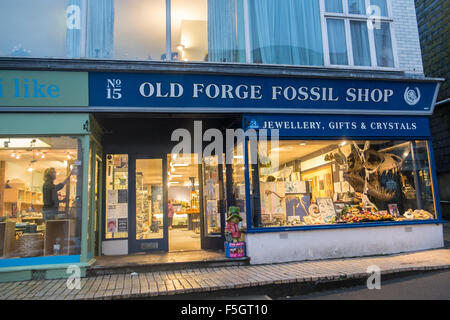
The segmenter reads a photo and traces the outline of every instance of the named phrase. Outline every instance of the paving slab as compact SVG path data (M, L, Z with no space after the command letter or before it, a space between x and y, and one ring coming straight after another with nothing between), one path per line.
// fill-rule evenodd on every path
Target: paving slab
M314 284L346 279L360 279L368 277L367 268L374 265L379 267L382 275L410 272L417 272L431 270L450 269L450 248L445 248L411 253L381 256L315 261L307 261L265 265L225 266L149 272L91 276L80 280L80 289L68 289L66 280L40 280L0 283L0 299L13 300L31 300L35 299L50 300L119 299L170 298L195 293L208 297L210 292L254 288L270 285L289 285L297 283L309 283Z

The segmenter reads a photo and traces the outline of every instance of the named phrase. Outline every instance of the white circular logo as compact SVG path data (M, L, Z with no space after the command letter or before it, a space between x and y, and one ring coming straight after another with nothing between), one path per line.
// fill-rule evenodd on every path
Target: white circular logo
M404 98L406 102L407 103L411 106L413 106L417 104L420 101L421 97L421 93L418 87L415 87L415 89L411 89L408 87L407 87L404 94Z

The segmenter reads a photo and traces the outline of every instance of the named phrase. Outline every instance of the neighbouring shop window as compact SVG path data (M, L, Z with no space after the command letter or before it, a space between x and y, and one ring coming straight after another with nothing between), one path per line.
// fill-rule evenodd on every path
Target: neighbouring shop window
M323 15L326 24L322 27L327 35L328 43L328 52L327 59L330 65L344 65L359 66L388 67L393 68L395 65L391 33L391 25L393 21L389 16L387 0L368 1L364 0L324 0L325 8Z
M83 165L82 161L83 157L80 139L72 137L0 137L0 258L14 258L69 255L80 254L81 237Z
M106 157L106 200L105 229L105 239L113 239L128 238L128 192L129 188L128 165L128 155L120 154L108 154Z
M282 140L276 148L267 143L267 153L263 154L259 145L258 164L251 167L259 173L259 179L253 182L253 189L256 194L252 197L260 200L260 210L254 210L254 227L270 227L362 223L386 221L406 221L435 219L436 215L428 151L427 141L392 141L386 140L362 141Z

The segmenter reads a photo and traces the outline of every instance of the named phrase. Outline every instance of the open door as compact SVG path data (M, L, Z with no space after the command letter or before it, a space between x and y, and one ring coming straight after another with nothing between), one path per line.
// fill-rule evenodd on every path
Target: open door
M223 155L215 155L217 156L205 157L202 164L199 169L202 173L198 176L202 176L201 193L201 248L205 250L224 250L224 235L226 210L225 179L223 160Z
M132 176L130 186L131 194L130 201L131 213L129 219L130 223L129 248L129 253L160 251L168 251L167 201L166 175L167 167L166 161L162 158L137 157L131 161L130 171Z

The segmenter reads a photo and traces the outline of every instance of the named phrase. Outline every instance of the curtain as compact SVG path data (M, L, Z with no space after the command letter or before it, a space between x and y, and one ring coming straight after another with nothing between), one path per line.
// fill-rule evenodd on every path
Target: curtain
M208 60L215 62L233 62L237 61L237 49L238 45L236 20L237 4L236 0L208 0Z
M371 0L370 3L373 6L378 6L380 8L381 12L381 16L388 16L388 11L387 4L386 0Z
M323 65L323 53L319 1L317 0L304 1L288 0L279 1L267 0L249 0L250 20L251 34L254 57L255 62L274 64L315 65Z
M90 58L104 58L109 59L113 58L114 44L114 0L96 0L94 1L90 0L88 6L88 20L87 39L88 37L87 46L87 56Z
M350 21L351 36L352 42L353 52L354 64L358 66L371 66L370 51L367 24L364 20L364 22L354 21Z
M348 63L346 41L346 36L345 31L344 20L332 19L327 19L327 27L329 44L330 58L330 63L337 65L347 65Z
M342 0L325 0L325 10L328 12L343 13L343 7Z
M375 28L374 29L375 44L377 56L377 62L378 66L387 67L394 67L394 62L392 45L390 29L389 23L384 23L384 21L379 29Z
M66 31L66 56L69 58L80 58L81 56L81 5L82 7L81 0L69 0L66 15L67 26Z
M354 14L365 14L366 12L365 4L365 0L348 0L349 12L349 13Z

